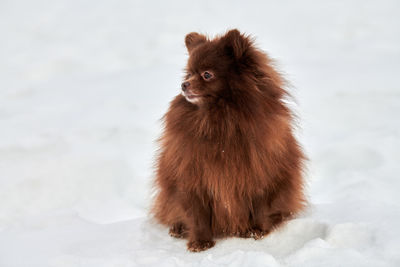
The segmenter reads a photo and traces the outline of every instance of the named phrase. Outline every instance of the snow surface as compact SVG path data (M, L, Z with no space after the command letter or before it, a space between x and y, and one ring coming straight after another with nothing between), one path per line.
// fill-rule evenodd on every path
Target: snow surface
M264 266L400 266L400 118L400 1L245 1L116 1L22 0L0 2L0 267L33 266ZM185 241L169 237L165 228L150 223L147 217L151 191L152 165L156 147L155 141L161 130L160 119L173 96L178 93L186 56L183 40L185 34L191 31L206 32L213 35L235 27L257 36L257 43L277 60L293 86L290 90L296 98L301 129L298 134L310 158L307 180L310 208L304 215L261 241L232 238L218 241L214 249L195 254L187 252Z

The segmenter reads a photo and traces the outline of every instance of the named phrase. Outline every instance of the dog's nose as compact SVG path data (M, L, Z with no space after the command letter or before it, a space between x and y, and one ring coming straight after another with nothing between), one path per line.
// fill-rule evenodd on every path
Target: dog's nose
M188 90L187 89L190 85L190 83L188 82L183 82L181 86L182 90L184 91Z

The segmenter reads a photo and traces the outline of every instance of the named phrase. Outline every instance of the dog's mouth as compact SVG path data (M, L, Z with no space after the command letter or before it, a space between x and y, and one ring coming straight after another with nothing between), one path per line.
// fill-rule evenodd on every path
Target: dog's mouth
M182 95L185 97L188 102L194 103L199 102L202 96L198 94L188 93L190 92L183 92L182 90Z

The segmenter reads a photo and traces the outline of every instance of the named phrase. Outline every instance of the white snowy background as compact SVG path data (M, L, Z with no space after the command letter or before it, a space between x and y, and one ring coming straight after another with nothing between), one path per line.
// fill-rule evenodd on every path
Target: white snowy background
M400 266L400 1L320 1L139 1L1 0L0 5L0 267L94 266ZM161 130L160 118L167 109L169 102L179 91L183 69L187 56L183 41L186 32L197 31L214 35L236 27L257 37L257 44L277 60L281 69L292 84L290 90L297 100L296 109L300 119L299 137L310 159L307 178L310 207L304 215L261 241L232 238L218 241L213 249L197 254L187 252L185 241L169 237L165 228L150 223L147 216L150 200L156 140Z

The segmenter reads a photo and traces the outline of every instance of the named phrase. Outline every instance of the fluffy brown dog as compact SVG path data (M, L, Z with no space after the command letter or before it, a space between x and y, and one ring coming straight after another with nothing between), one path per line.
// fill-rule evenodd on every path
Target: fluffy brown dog
M212 247L215 243L214 238L232 236L261 238L280 225L286 220L302 210L304 203L302 171L304 156L292 132L292 114L283 101L287 94L283 87L283 81L272 66L269 58L254 46L250 38L241 34L238 30L231 30L224 35L211 40L198 33L189 33L184 40L189 53L186 78L182 84L182 94L175 97L164 117L165 129L160 141L161 148L158 159L156 185L158 190L152 211L157 221L170 227L170 234L175 237L188 238L188 250L199 251Z

